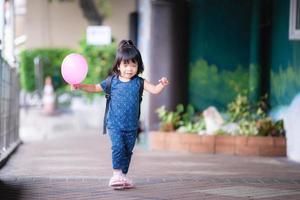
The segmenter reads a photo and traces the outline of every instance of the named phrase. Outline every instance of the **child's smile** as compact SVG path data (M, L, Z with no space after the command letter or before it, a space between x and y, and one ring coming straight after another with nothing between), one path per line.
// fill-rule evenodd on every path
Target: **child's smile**
M122 60L119 67L120 75L120 76L124 81L128 81L137 74L138 68L136 63L131 60L129 61L124 61Z

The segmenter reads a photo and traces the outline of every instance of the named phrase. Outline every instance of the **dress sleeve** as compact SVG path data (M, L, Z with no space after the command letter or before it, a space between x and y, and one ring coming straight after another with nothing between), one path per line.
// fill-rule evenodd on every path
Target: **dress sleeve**
M145 79L141 77L138 77L139 83L141 87L141 84L143 84L142 87L144 87L144 81Z
M104 92L106 92L106 79L104 80L100 83L100 85Z

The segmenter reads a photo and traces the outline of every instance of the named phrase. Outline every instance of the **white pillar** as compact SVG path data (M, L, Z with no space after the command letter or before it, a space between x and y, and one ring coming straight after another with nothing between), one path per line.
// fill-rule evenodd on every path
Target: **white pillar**
M150 27L151 29L151 1L147 0L139 0L138 3L138 15L139 19L138 30L138 47L142 56L145 69L142 77L148 80L150 79L150 67L149 69L150 63L150 43L151 35L150 37L151 32ZM143 98L143 99L141 107L142 112L141 113L141 120L144 122L146 131L150 130L149 129L149 111L150 113L149 106L149 93L145 92L144 91ZM155 111L150 111L153 112Z
M9 27L11 32L11 37L9 42L10 42L11 49L9 53L10 57L9 60L12 67L15 67L16 62L15 53L15 25L16 27L15 18L15 0L10 0L10 11L9 11L11 16L10 21L11 19L11 24L10 24L11 26Z
M3 32L4 30L3 42L4 40L2 48L3 50L3 54L2 54L4 58L12 67L14 64L15 59L14 58L14 43L15 33L14 10L14 0L6 0L8 1L4 1L4 26Z
M286 111L283 114L284 123L284 127L286 131L287 147L287 156L288 158L297 162L300 162L300 125L299 121L300 111L300 94L298 94L293 100Z
M4 41L4 0L0 0L0 56L2 56L3 47Z

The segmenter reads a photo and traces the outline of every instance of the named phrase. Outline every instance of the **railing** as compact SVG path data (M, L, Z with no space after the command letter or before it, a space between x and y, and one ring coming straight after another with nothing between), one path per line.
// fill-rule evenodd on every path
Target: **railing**
M11 152L20 144L19 133L19 78L15 68L10 67L0 56L0 163L6 159Z

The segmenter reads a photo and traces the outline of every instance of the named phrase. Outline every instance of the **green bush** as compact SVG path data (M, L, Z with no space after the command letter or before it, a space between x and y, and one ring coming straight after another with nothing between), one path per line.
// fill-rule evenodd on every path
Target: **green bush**
M157 109L156 112L158 115L159 120L160 118L160 130L165 131L173 131L177 129L181 120L182 116L181 116L184 111L184 107L182 104L178 104L175 112L166 110L165 106L162 106Z
M239 65L232 70L223 69L222 67L214 65L210 65L205 59L200 59L194 63L191 63L190 67L189 82L189 91L190 103L195 106L196 110L202 110L212 105L216 106L220 110L226 110L226 105L234 99L238 92L248 89L249 85L249 69L245 67Z
M285 136L284 128L282 120L274 122L271 118L267 116L266 109L267 95L263 96L259 102L254 105L249 103L248 95L238 94L235 100L228 104L228 112L229 118L228 122L237 123L239 127L237 133L239 135L247 135L270 136Z
M88 63L89 69L89 71L86 78L84 82L87 83L98 83L103 80L107 77L108 73L112 66L115 58L116 49L117 47L116 43L113 43L109 45L97 46L91 45L87 45L86 40L84 39L80 41L80 48L79 52L85 57Z
M51 76L53 80L54 89L56 90L65 87L65 83L62 78L60 71L61 64L64 57L71 53L75 51L70 49L48 48L44 48L46 49L41 49L25 50L21 52L20 57L20 70L21 88L27 92L31 92L35 90L35 86L34 63L34 57L40 56L42 60L43 66L43 81L46 76Z
M59 48L44 48L29 50L24 50L20 55L20 73L21 85L22 89L28 92L32 92L36 89L35 85L34 64L34 57L40 56L42 60L43 66L43 81L46 76L51 76L53 80L53 83L55 91L61 94L69 90L68 86L63 79L61 75L61 65L64 57L71 53L79 53L84 56L88 63L88 73L84 83L96 84L105 79L114 61L116 49L116 44L112 43L111 45L99 46L95 46L87 45L85 40L80 41L80 50L75 50ZM82 93L89 96L94 96L87 93Z
M196 114L194 109L193 106L189 105L185 108L182 104L178 104L175 112L166 110L165 106L162 106L156 110L156 114L157 113L160 120L160 130L167 132L174 131L182 132L187 133L197 133L200 131L205 129L205 125L204 120L202 115L200 115Z
M86 39L85 38L80 41L80 48L79 53L83 55L86 59L88 63L89 69L86 79L85 78L84 83L91 84L98 84L108 76L109 72L112 67L115 57L116 50L117 46L115 42L109 45L97 46L93 45L89 45L86 43ZM90 93L82 92L80 93L86 96L87 96L89 100L92 100L97 94L94 93Z

